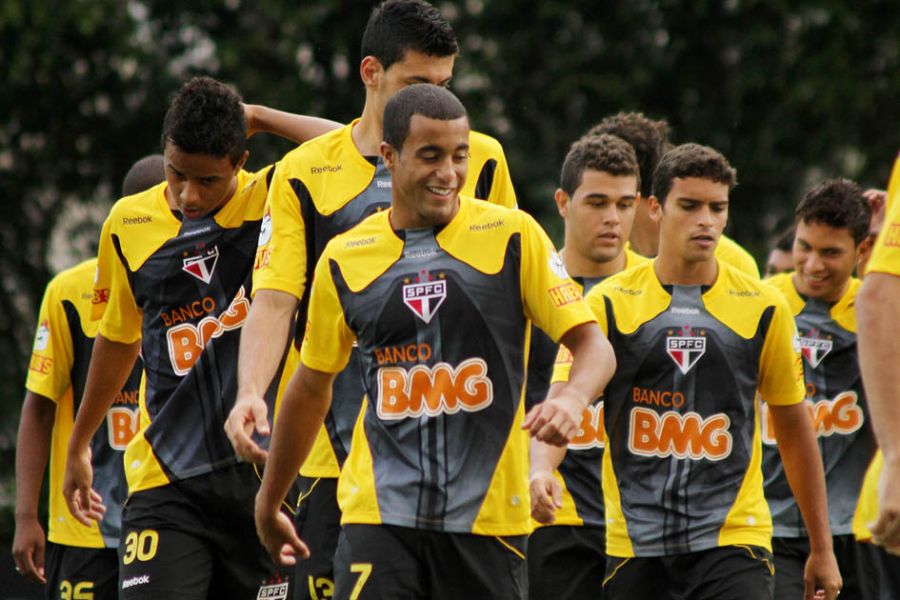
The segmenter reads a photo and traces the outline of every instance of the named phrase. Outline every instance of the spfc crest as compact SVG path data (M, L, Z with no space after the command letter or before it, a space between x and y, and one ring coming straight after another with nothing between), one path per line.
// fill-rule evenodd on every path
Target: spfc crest
M678 336L670 336L666 338L666 346L667 352L683 374L687 374L705 353L706 349L706 337Z
M219 255L217 246L213 246L212 248L199 250L199 254L192 256L183 259L183 270L191 275L207 284L211 281L217 262Z
M446 298L447 294L446 279L441 279L434 280L424 272L417 283L408 283L402 286L403 302L412 310L414 314L426 323L429 323Z
M833 347L832 340L827 339L799 337L800 351L807 362L813 369L817 368L823 359L829 354Z

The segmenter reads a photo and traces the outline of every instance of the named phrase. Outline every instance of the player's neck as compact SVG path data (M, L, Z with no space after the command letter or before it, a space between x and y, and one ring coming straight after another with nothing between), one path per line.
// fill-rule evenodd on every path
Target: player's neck
M654 268L661 285L701 285L710 286L714 284L718 274L718 264L714 256L708 260L689 262L676 255L661 252L654 261Z
M645 257L650 258L657 256L659 249L659 235L658 228L638 227L636 223L633 228L629 239L631 250Z
M613 259L605 262L598 262L576 252L567 250L567 247L560 250L566 270L570 276L589 278L607 277L624 270L626 263L626 255L624 249Z
M352 129L351 133L354 144L362 156L380 156L380 146L383 139L383 123L382 116L374 114L375 110L371 107L371 103L367 103L364 108L362 116Z

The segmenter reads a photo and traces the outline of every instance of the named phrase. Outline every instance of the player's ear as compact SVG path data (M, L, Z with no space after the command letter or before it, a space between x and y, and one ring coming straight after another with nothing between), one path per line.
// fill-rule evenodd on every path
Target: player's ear
M379 83L384 72L383 66L377 58L368 54L362 60L360 64L360 76L363 83L366 87L376 87Z
M554 198L560 215L563 219L567 218L567 215L571 199L567 192L560 188L558 188L555 193Z
M399 152L389 143L385 141L382 141L380 147L380 152L385 166L388 170L393 171L396 159Z
M244 166L249 156L249 150L245 150L241 157L235 166L235 172L239 172Z
M661 220L663 212L663 206L655 195L651 195L647 198L648 206L648 212L652 220L658 223Z

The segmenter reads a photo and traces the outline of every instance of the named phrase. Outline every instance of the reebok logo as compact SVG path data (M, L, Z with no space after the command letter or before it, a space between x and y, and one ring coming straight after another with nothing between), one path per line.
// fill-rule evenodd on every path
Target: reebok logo
M342 171L343 167L339 164L337 165L326 165L319 167L312 166L310 169L311 174L315 175L327 173L336 173Z
M150 581L150 576L146 574L133 577L123 580L122 585L122 590L128 589L135 586L148 584Z
M151 216L143 216L141 217L136 217L132 218L128 217L123 218L123 225L139 225L153 222Z

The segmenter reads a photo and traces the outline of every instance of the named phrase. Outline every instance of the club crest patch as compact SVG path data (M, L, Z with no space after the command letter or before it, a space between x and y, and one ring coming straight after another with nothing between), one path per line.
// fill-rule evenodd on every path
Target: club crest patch
M271 240L272 234L272 217L269 209L267 209L261 224L260 234L258 241L258 247L265 246Z
M426 324L430 322L447 297L447 288L445 276L442 272L436 277L423 270L413 279L405 278L402 288L402 295L404 303L414 314Z
M805 360L813 369L817 368L824 358L829 354L833 347L833 341L828 339L799 337L799 342L800 350Z
M45 351L49 344L51 335L48 320L44 320L40 324L36 334L33 349L36 352Z
M705 353L706 349L706 338L694 336L670 336L666 338L666 349L669 356L683 374L687 374L696 364Z
M200 248L199 253L192 256L188 256L183 259L183 270L191 275L207 284L211 281L217 262L219 255L218 247L214 245L211 249Z

